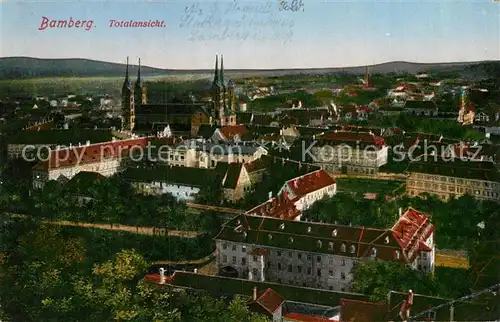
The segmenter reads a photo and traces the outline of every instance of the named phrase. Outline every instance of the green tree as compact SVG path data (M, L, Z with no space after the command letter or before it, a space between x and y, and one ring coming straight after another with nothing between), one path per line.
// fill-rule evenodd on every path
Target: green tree
M396 262L368 261L366 262L361 262L354 267L353 272L354 277L352 287L353 291L365 294L370 294L371 300L376 301L381 301L386 299L390 290L403 292L407 292L410 288L416 293L430 295L436 295L437 291L436 286L430 274L426 274Z

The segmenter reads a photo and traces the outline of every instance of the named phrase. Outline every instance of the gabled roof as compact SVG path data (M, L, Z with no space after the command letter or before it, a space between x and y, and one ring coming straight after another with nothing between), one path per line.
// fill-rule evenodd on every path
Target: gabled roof
M240 178L243 166L243 163L230 163L227 168L225 172L225 174L222 180L222 187L228 189L235 189L237 186L239 179Z
M232 140L237 134L240 138L249 133L249 132L245 125L235 125L233 126L225 126L219 129L220 133L227 139Z
M482 180L489 181L500 182L500 176L495 164L490 161L469 160L465 160L458 158L445 158L437 156L423 156L418 160L411 162L407 170L409 172L421 173L469 179Z
M417 246L432 232L433 226L426 220L416 229L413 242L407 241L408 233L400 230L405 225L400 222L412 221L415 211L422 217L428 218L428 216L414 210L407 210L392 229L376 229L361 227L297 221L283 220L277 218L263 217L245 214L236 217L225 224L215 239L257 245L267 247L298 250L315 253L338 254L349 257L368 257L372 256L373 249L376 249L376 257L382 260L410 263L418 252L414 250L414 242L418 242ZM418 251L428 251L419 247Z
M342 131L336 131L329 132L322 135L316 136L317 140L324 143L330 142L334 142L336 144L349 144L358 143L380 147L383 147L385 144L385 140L381 137L369 132L360 132Z
M293 179L286 182L285 185L297 197L302 197L310 193L318 190L332 185L336 183L335 179L323 170L321 169L316 171L315 171Z
M68 167L72 167L84 164L98 163L104 160L117 159L122 157L126 157L131 153L132 149L138 147L143 149L147 146L149 138L140 138L107 142L80 146L71 148L55 150L51 151L49 160L40 162L33 168L38 169L52 169Z
M258 305L270 314L274 314L285 302L285 299L277 293L271 288L267 288L266 290L257 295L257 299L249 301L249 305Z

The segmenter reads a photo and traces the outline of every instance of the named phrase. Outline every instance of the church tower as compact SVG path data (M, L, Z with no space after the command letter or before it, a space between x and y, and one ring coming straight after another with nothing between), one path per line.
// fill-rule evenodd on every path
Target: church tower
M142 105L146 105L147 103L146 92L146 88L143 83L142 81L140 71L141 73L141 64L140 59L139 57L138 73L136 83L135 82L134 95L135 104L138 108Z
M214 78L212 86L212 98L214 118L218 120L218 124L221 126L236 125L236 116L230 108L228 102L228 89L225 83L224 76L223 58L221 54L221 68L219 73L218 64L218 55L216 55L216 59L215 70Z
M135 115L134 92L129 77L129 61L127 56L126 73L124 83L122 87L122 113L124 119L122 129L132 131L135 125Z

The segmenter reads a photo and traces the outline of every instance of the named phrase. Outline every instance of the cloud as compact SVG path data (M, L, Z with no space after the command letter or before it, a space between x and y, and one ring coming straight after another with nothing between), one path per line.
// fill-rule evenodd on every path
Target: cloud
M390 33L386 33L385 36L390 36L391 34Z

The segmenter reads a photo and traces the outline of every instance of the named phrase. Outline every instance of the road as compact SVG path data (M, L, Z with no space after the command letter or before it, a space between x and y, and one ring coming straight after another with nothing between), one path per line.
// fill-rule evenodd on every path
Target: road
M45 224L52 225L63 226L80 227L91 228L115 231L122 231L141 235L164 236L170 236L186 238L194 238L199 237L202 233L195 231L173 230L168 230L164 228L150 227L136 226L132 226L117 224L103 224L82 222L66 221L59 221L41 220L40 222ZM26 215L9 213L8 214L4 213L4 214L12 217L23 218L27 217Z
M231 208L215 206L200 204L192 203L190 202L186 202L186 206L192 208L202 210L208 210L237 215L245 212L244 210Z

